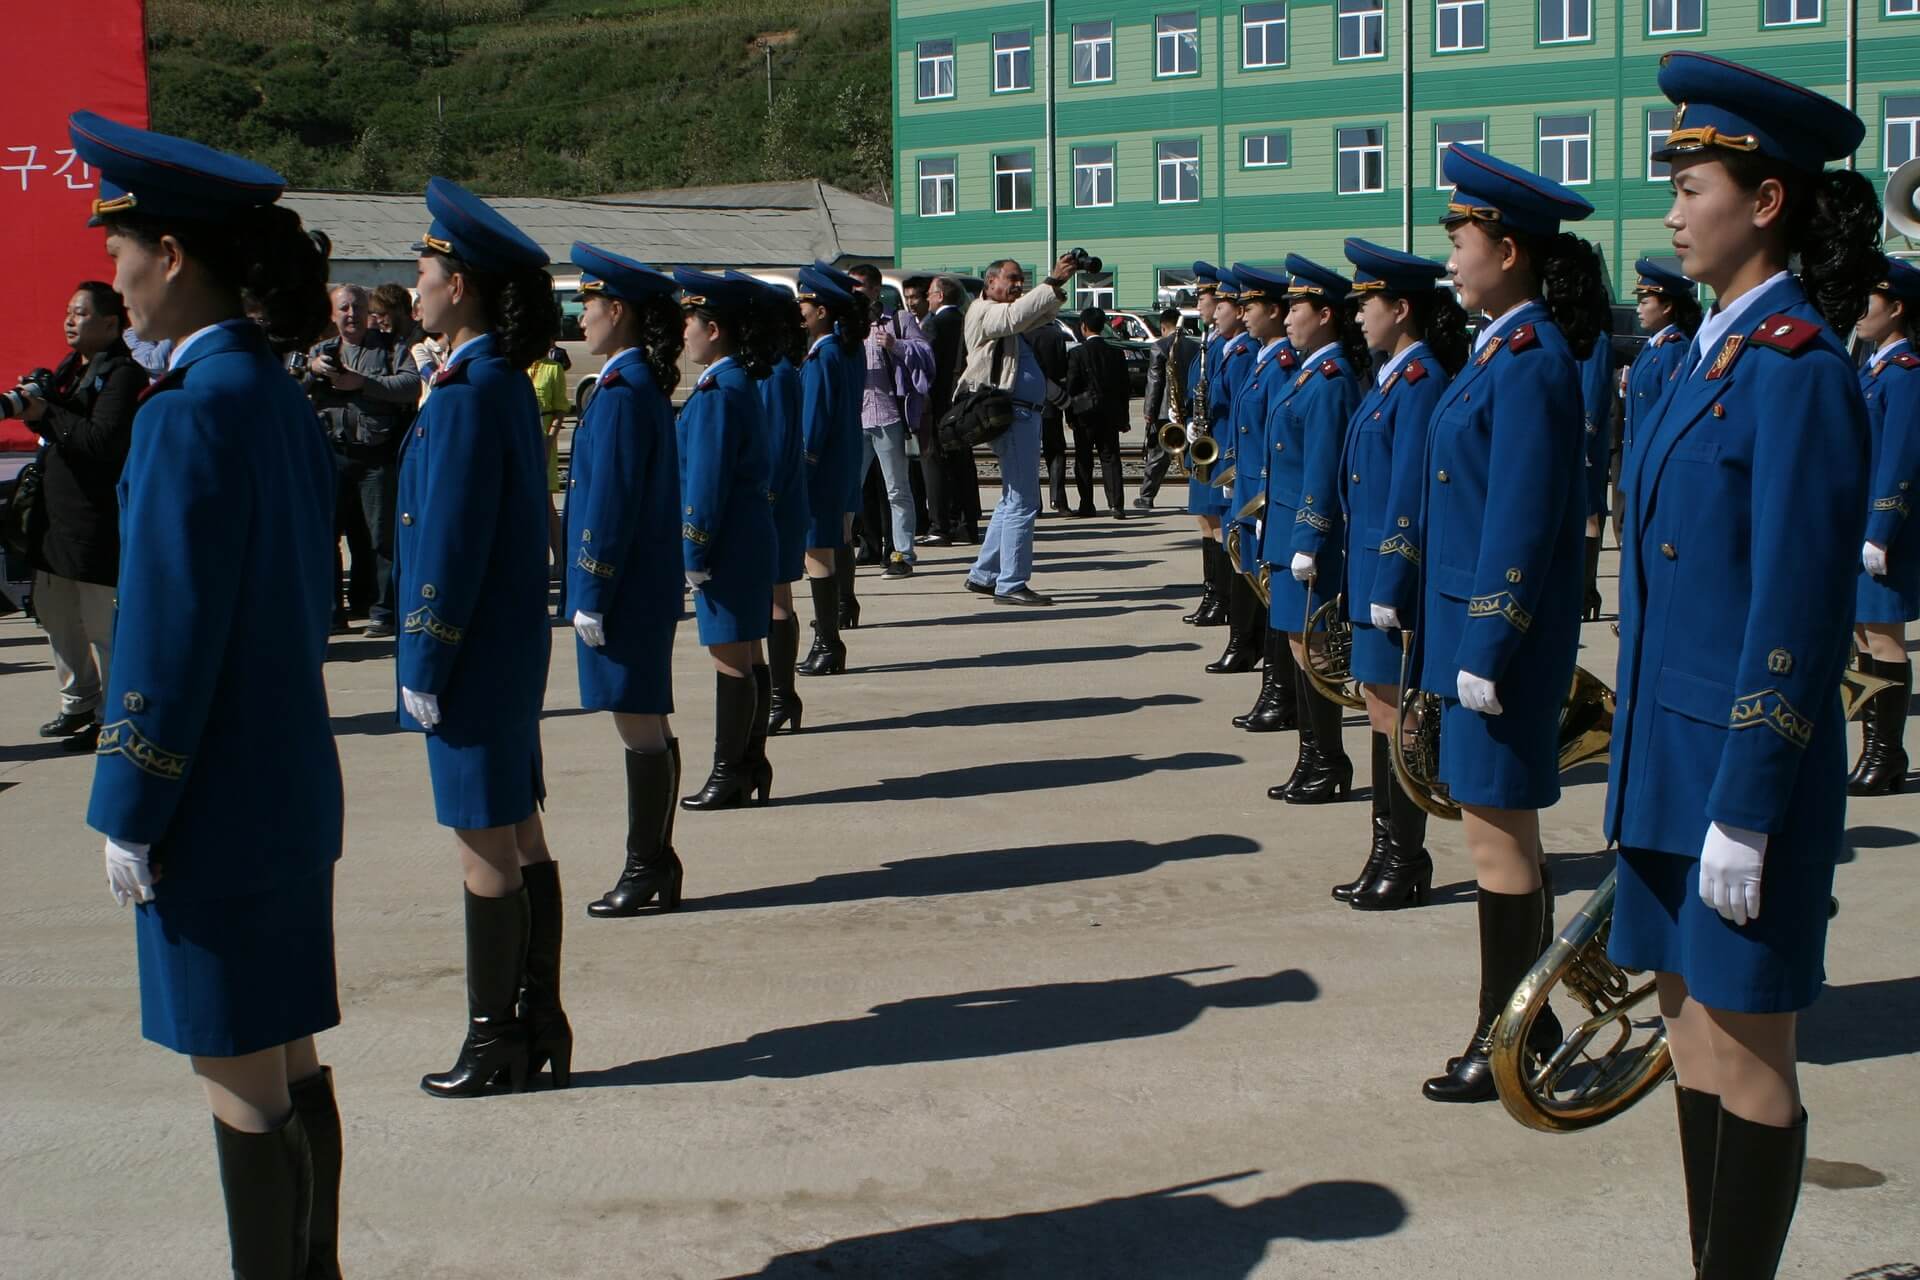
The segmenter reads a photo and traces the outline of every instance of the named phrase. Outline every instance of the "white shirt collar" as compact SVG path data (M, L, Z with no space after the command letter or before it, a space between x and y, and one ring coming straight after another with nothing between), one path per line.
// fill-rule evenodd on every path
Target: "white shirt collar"
M1716 349L1725 337L1774 285L1790 277L1790 271L1781 270L1725 307L1718 306L1704 319L1695 335L1691 350L1690 363L1697 364L1705 353Z
M807 351L809 356L821 348L821 346L833 340L836 336L834 333L828 333L815 339Z
M1231 338L1224 339L1223 350L1236 344L1251 344L1252 340L1246 330L1237 331Z
M450 366L459 362L468 349L488 337L491 333L483 333L463 342L449 352L445 361L446 365Z
M1481 328L1475 337L1473 348L1474 353L1478 354L1493 337L1506 331L1517 323L1517 318L1522 309L1538 300L1530 297L1514 306L1500 316Z
M630 355L637 355L640 349L636 347L628 347L616 351L611 357L607 359L602 368L601 374L604 378L606 373Z
M1409 360L1426 351L1424 342L1414 342L1392 358L1381 368L1376 376L1376 386L1384 386Z
M1679 332L1677 324L1669 323L1650 337L1649 345L1659 344L1671 334Z
M1903 336L1896 335L1881 344L1870 357L1869 364L1869 369L1876 369L1891 357L1908 344L1908 340Z
M1257 367L1261 367L1270 360L1278 349L1286 340L1284 336L1274 339L1261 348L1257 355L1256 362Z
M709 365L698 380L701 385L709 384L714 381L720 371L734 362L734 357L727 355Z
M251 324L251 321L243 317L237 317L211 324L197 330L175 344L169 355L167 367L169 371L177 366L190 349L202 339L219 329Z
M1302 368L1316 368L1324 360L1330 358L1339 352L1340 343L1336 341L1325 344L1300 363Z

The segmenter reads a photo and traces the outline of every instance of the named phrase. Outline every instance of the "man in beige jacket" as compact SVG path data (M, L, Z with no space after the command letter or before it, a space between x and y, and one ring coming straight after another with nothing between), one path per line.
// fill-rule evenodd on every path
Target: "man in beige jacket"
M988 267L984 295L966 312L963 333L965 364L956 392L985 385L998 386L1012 394L1016 413L1011 427L989 445L999 459L1003 490L966 581L968 590L993 595L997 604L1043 606L1054 602L1030 588L1034 526L1040 507L1039 478L1041 416L1047 393L1047 379L1022 335L1053 322L1075 269L1073 256L1063 254L1039 290L1026 295L1024 271L1016 261L1002 259Z

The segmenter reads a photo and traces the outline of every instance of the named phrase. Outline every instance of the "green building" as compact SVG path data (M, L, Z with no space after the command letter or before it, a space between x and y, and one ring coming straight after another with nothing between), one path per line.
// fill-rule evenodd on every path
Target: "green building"
M1851 103L1869 127L1855 164L1876 180L1920 152L1920 0L1182 0L893 0L896 261L903 267L978 272L992 259L1011 256L1034 268L1077 244L1104 258L1108 273L1077 282L1080 303L1153 307L1189 279L1192 261L1274 260L1291 250L1339 267L1341 240L1353 234L1444 259L1437 154L1448 142L1467 141L1575 186L1598 210L1579 230L1602 246L1615 289L1627 294L1635 256L1671 253L1663 226L1670 190L1650 155L1672 118L1655 80L1659 56L1674 48L1705 50L1767 70Z

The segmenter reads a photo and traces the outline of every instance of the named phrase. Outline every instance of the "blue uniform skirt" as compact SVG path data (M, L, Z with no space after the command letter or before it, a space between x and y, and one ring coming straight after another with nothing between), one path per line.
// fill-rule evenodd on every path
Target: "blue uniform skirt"
M1556 802L1560 793L1558 762L1558 723L1561 703L1522 706L1506 699L1502 715L1488 716L1465 708L1455 697L1443 695L1438 774L1456 802L1490 808L1545 809Z
M174 901L164 895L135 909L143 1037L177 1052L208 1057L234 1057L278 1046L331 1028L340 1022L335 969L333 923L333 863L316 872L256 893L222 898Z
M1189 474L1188 481L1188 498L1187 509L1191 514L1221 517L1226 515L1229 502L1226 491L1217 486L1202 484Z
M696 618L700 643L706 646L765 639L769 631L772 602L772 579L763 562L759 574L717 574L694 592Z
M1855 621L1859 623L1902 623L1920 619L1920 554L1907 553L1903 546L1889 551L1889 573L1883 577L1875 577L1862 569L1857 577Z
M576 638L578 684L583 709L664 715L673 713L672 654L678 619L677 610L643 622L623 619L615 624L620 629L608 637L607 644L597 649Z
M1694 999L1713 1009L1750 1013L1778 1013L1802 1010L1814 1003L1824 983L1824 951L1835 866L1829 858L1779 858L1771 849L1763 867L1760 916L1741 927L1723 918L1698 897L1698 859L1645 850L1622 849L1617 864L1617 896L1608 951L1616 965L1681 975Z
M809 467L807 473L807 521L805 535L805 547L831 549L840 547L845 540L844 477L841 471L839 458L831 456Z
M804 577L804 553L809 546L820 545L809 540L813 533L809 502L810 494L804 488L778 495L774 501L775 548L773 582L790 583Z
M1401 651L1398 632L1382 631L1368 624L1354 621L1352 627L1351 671L1359 682L1383 685L1397 685L1400 679Z
M1270 628L1296 634L1301 632L1306 616L1309 589L1312 588L1312 608L1317 611L1337 594L1338 585L1344 581L1343 558L1338 546L1330 545L1316 556L1317 576L1308 583L1297 581L1286 566L1273 567L1269 582L1270 601L1268 622ZM1324 623L1314 630L1324 630Z
M534 814L546 798L538 718L529 717L520 725L493 725L484 740L460 735L452 739L440 730L426 734L427 755L438 823L458 830L477 830L518 824Z

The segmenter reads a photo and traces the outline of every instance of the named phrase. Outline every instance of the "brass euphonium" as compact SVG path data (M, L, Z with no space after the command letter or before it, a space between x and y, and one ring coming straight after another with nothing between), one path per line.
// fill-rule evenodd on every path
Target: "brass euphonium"
M1352 628L1350 622L1340 616L1341 596L1336 595L1316 609L1313 603L1313 594L1309 583L1302 639L1306 660L1300 667L1308 682L1322 696L1340 706L1352 709L1364 708L1365 701L1351 675ZM1312 640L1317 626L1324 627L1325 639L1317 649Z

